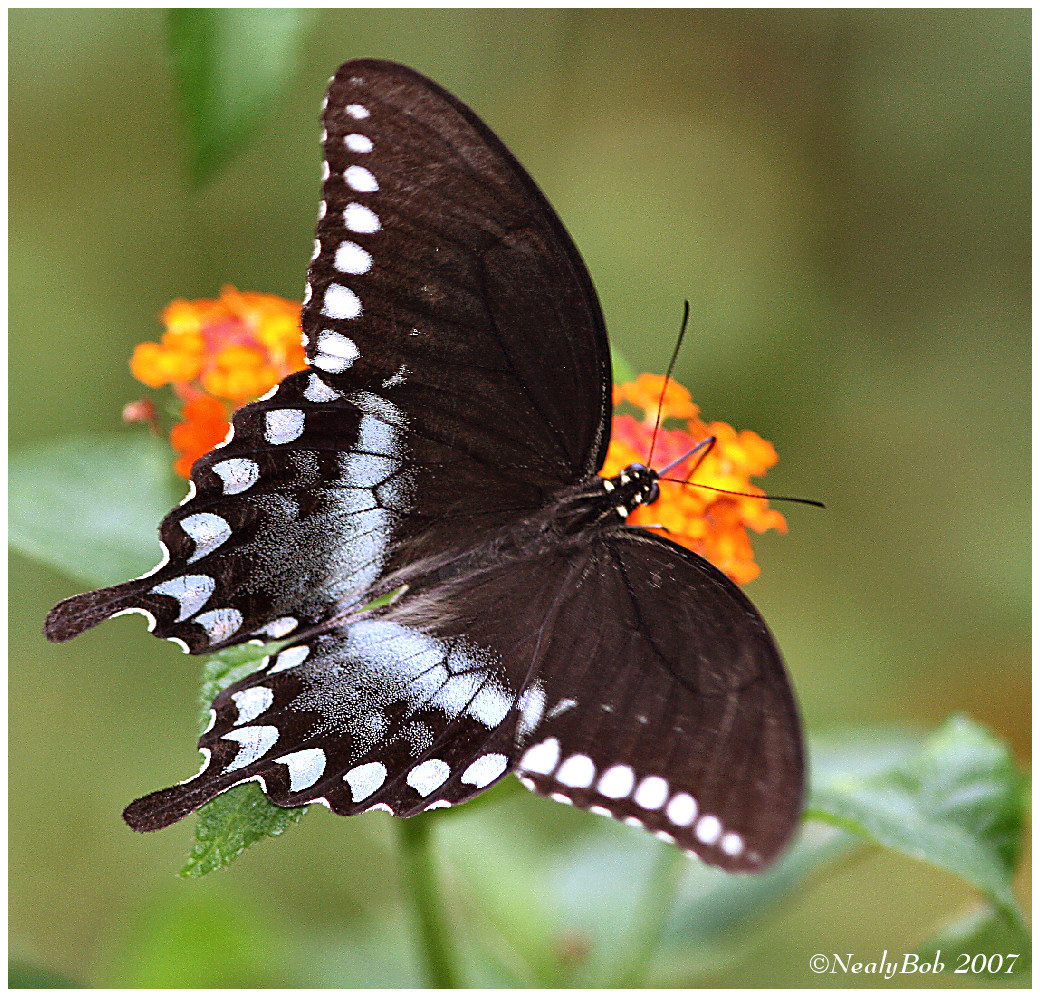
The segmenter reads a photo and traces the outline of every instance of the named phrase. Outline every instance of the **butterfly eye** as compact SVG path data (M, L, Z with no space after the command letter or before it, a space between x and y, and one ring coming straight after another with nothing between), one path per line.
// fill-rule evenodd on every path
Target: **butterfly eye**
M643 504L649 505L657 501L660 495L660 490L657 482L655 479L650 485L646 492L646 496L644 499Z

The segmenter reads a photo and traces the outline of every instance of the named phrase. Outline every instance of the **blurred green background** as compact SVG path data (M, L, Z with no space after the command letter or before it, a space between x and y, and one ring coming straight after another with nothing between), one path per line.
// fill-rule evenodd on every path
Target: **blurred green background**
M1029 396L1030 356L1030 11L669 11L545 10L318 11L294 75L253 143L202 190L187 184L185 130L176 110L164 12L156 10L22 10L9 13L10 440L16 449L86 429L118 430L122 404L144 393L126 366L134 343L158 337L157 314L172 297L214 297L223 283L298 299L309 259L319 184L318 110L328 75L348 57L392 57L431 76L477 110L533 174L573 235L594 277L614 342L638 370L663 371L686 297L692 302L691 332L676 372L707 416L761 432L782 456L766 487L826 500L827 512L787 506L790 534L756 541L762 576L748 587L784 649L810 731L857 725L925 730L956 709L988 725L1027 765L1030 752ZM229 870L200 881L177 880L190 828L137 837L118 818L130 799L194 773L196 664L148 636L138 616L117 620L66 646L47 645L40 631L48 607L79 589L69 578L12 554L10 594L10 911L12 955L90 986L395 986L416 982L400 898L392 820L377 813L349 821L314 812L281 840L259 844ZM587 942L565 913L567 876L625 877L595 857L606 840L641 855L653 839L534 797L509 791L442 824L439 855L463 925L485 920L506 965L516 936L535 937L548 919L547 944L579 964ZM971 906L973 893L956 879L894 855L871 852L806 886L718 948L693 953L688 982L715 985L834 985L807 970L814 951L910 951L944 920ZM484 962L466 948L476 980L501 983Z

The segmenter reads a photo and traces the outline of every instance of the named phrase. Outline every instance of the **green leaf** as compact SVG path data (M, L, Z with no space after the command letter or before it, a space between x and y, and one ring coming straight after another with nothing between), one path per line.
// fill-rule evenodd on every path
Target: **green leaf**
M806 816L821 820L909 856L932 863L971 882L1013 923L1022 924L1011 886L1011 877L1023 834L1028 804L1025 781L1005 747L985 730L963 716L954 716L887 768L877 771L852 766L844 772L833 767L815 780Z
M283 808L272 805L255 782L251 782L234 787L217 797L198 811L194 843L187 862L178 875L187 878L200 877L228 865L249 846L268 837L278 836L301 819L308 807Z
M1010 977L1026 973L1031 969L1031 939L1022 922L1014 922L1000 912L987 905L971 913L959 921L946 927L917 951L923 962L933 963L938 953L946 973L955 973L960 967L963 974L973 977L999 978L1010 983ZM970 958L965 968L964 955Z
M9 543L14 549L91 586L110 584L137 576L159 561L158 524L177 500L177 486L170 469L171 453L164 441L137 432L68 437L13 453L9 463Z
M194 842L187 862L180 872L181 877L200 877L228 865L249 846L265 838L280 835L290 826L301 819L307 808L282 808L271 803L255 783L248 783L236 787L220 795L198 811ZM204 661L200 694L200 729L207 727L211 701L221 690L258 670L260 660L280 645L268 645L263 647L247 644L222 650Z
M229 647L215 653L203 661L202 676L199 694L200 715L199 713L200 731L208 726L210 705L218 693L229 686L258 670L262 659L278 650L284 642L260 646L250 643Z
M181 109L188 131L191 173L198 184L207 181L254 137L277 97L296 70L303 39L314 20L316 11L297 8L175 8L169 12L169 40Z

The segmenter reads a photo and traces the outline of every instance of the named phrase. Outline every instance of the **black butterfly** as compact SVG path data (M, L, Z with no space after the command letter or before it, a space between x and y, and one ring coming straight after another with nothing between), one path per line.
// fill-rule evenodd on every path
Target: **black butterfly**
M722 573L687 549L624 522L634 507L657 498L656 473L636 464L609 481L598 476L610 440L611 374L607 336L593 284L561 222L529 176L472 110L407 67L359 59L343 65L331 81L324 113L324 188L303 311L309 369L286 378L269 396L237 412L228 441L193 465L191 495L160 524L165 562L143 578L67 599L49 613L45 634L61 642L120 612L144 612L154 632L200 654L250 639L291 639L257 671L215 697L210 728L198 742L207 762L196 777L133 802L123 816L138 831L167 827L235 784L255 779L278 806L321 802L340 815L383 809L402 817L464 802L512 771L534 792L643 827L729 870L756 870L774 858L798 821L803 788L803 756L797 711L776 645L754 606ZM364 609L374 598L404 589L388 606Z

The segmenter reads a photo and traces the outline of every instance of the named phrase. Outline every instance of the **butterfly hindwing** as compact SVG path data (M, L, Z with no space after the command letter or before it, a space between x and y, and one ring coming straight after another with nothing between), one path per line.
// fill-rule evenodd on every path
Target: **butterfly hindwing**
M271 801L285 807L320 800L339 814L354 814L377 806L401 816L464 801L512 770L535 792L649 829L725 869L754 870L771 860L797 821L802 793L802 763L797 712L773 640L757 612L731 582L697 556L640 530L603 534L587 546L547 551L461 574L388 608L285 649L261 671L218 696L213 726L199 742L210 762L196 779L133 804L127 818L143 830L172 821L237 782L259 777Z
M541 794L644 827L726 869L751 871L768 863L787 840L799 817L804 779L799 718L780 655L763 620L743 593L717 569L688 550L641 530L621 529L598 538L589 548L587 565L569 592L538 670L547 704L544 718L529 740L519 768L524 783Z

